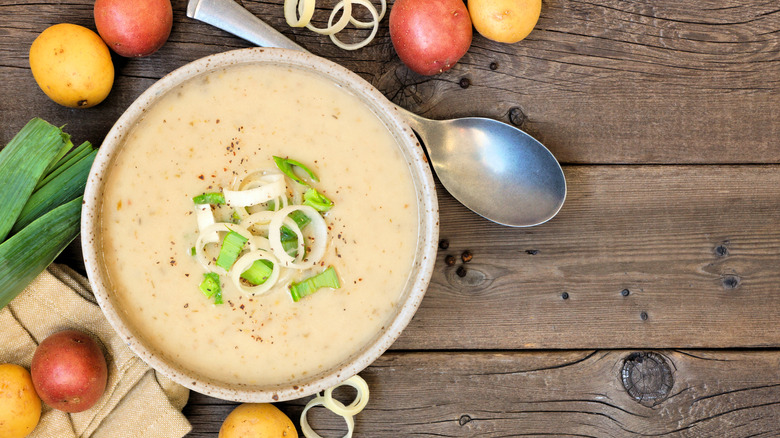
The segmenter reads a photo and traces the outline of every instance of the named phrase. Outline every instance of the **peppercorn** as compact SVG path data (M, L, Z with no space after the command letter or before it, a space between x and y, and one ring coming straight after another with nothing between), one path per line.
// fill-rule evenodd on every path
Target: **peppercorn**
M466 250L461 254L461 258L464 263L467 263L471 261L473 257L472 253L468 250Z
M447 255L445 258L445 263L449 266L454 266L456 261L454 256L450 255Z

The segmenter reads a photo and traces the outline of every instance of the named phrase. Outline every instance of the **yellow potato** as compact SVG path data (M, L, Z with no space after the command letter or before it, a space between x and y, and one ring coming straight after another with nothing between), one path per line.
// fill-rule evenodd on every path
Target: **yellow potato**
M30 65L34 78L42 90L54 101L62 105L75 108L86 108L96 105L105 99L113 86L114 76L114 69L108 47L96 33L84 27L72 24L63 23L51 26L42 32L31 45L29 56Z
M483 36L494 41L506 43L515 43L527 37L536 25L541 12L541 0L468 0L468 7L470 16L475 29Z
M297 438L298 434L291 420L281 411L273 405L268 403L252 404L246 403L238 406L227 416L220 429L218 438Z
M33 431L39 421L41 413L41 401L34 389L30 373L24 368L14 364L1 364L0 369L0 437L7 438L23 438Z

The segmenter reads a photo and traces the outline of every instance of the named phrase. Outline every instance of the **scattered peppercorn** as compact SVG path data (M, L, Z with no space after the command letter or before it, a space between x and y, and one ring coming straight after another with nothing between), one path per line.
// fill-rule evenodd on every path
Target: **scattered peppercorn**
M449 241L446 239L442 239L439 243L439 248L445 250L449 248Z
M454 266L456 261L455 257L451 255L447 255L445 258L445 263L449 266Z
M465 267L463 266L459 266L456 271L456 274L460 277L465 277L467 273L467 271Z
M465 263L466 263L470 262L473 258L471 251L467 250L465 250L461 255L461 260Z

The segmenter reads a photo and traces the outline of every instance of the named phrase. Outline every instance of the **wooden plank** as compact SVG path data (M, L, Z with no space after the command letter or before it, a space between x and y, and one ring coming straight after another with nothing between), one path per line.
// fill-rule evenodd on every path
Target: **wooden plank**
M494 225L469 212L440 190L441 237L449 240L449 250L440 250L430 287L415 317L393 347L406 350L437 349L718 348L780 346L780 308L776 296L780 281L780 230L776 224L780 205L780 174L778 166L572 166L564 168L569 184L568 199L559 215L546 224L522 230ZM467 249L473 253L473 261L447 266L444 260L448 254L457 258ZM466 277L457 276L458 267L466 267Z
M671 370L668 397L656 400L656 405L638 403L625 389L621 375L625 361L637 351L617 351L514 352L455 353L449 352L385 354L361 374L370 385L371 397L366 409L356 418L355 436L386 437L413 436L483 437L530 436L624 437L629 436L777 436L780 432L779 351L738 352L688 351L654 351ZM236 404L193 393L185 412L195 428L188 438L214 436L223 420ZM310 423L324 436L343 436L346 430L342 420L316 408L311 411ZM296 423L308 398L279 405ZM646 385L653 386L645 361L644 376Z
M780 43L780 16L777 3L758 0L728 2L726 6L707 0L684 2L665 0L652 2L545 0L540 21L528 39L516 44L499 44L475 35L471 50L455 68L443 74L425 78L412 73L401 64L392 47L385 19L374 43L358 52L345 52L333 46L329 40L305 30L287 28L282 16L281 1L243 1L243 5L308 49L357 72L397 103L433 118L481 115L514 122L549 146L563 163L780 163L780 144L774 140L780 135L779 62L775 49ZM20 81L1 80L0 91L3 95L2 119L17 123L40 114L67 114L70 126L100 125L94 132L99 141L122 110L155 79L192 60L213 53L249 46L246 42L185 16L186 0L174 0L175 22L170 41L152 57L130 60L116 57L118 94L92 111L65 110L48 101L34 86L19 87ZM15 77L29 74L26 51L37 34L54 22L71 22L93 28L90 0L73 0L50 5L29 0L1 6L0 25L3 77L12 69ZM15 130L0 130L0 144L5 144ZM321 8L318 20L327 15Z

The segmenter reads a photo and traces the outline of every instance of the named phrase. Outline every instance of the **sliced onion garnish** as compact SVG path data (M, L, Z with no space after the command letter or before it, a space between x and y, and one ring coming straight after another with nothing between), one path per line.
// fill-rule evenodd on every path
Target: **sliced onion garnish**
M246 207L264 203L279 197L284 197L286 186L283 179L280 178L276 180L251 189L234 191L235 190L223 190L227 205L234 207Z
M287 24L292 27L303 27L310 22L315 10L316 0L285 0L284 7L284 14ZM303 3L302 7L299 7L299 2ZM298 13L300 13L300 18L298 17Z
M255 236L249 240L250 250L260 249L265 250L271 252L269 240L267 238L260 236Z
M328 409L338 415L345 416L354 416L361 412L368 402L369 396L369 389L367 383L363 379L356 375L340 384L325 390L323 395L324 401L323 405ZM351 404L345 407L342 403L335 404L336 400L332 397L333 390L343 385L351 386L356 389L357 393L355 400Z
M302 262L305 251L305 237L296 222L281 212L297 206L289 206L275 213L274 217L269 224L268 233L268 238L271 249L284 267L302 269L297 266ZM297 238L297 248L295 257L289 255L284 249L281 239L281 226L286 226L296 234Z
M324 398L319 395L308 402L301 414L300 422L302 431L305 438L324 438L315 432L308 423L307 416L308 410L317 405L324 405ZM347 432L343 438L351 438L354 431L354 418L351 416L342 416L347 424ZM336 399L333 403L339 404L343 407L344 405Z
M303 435L307 438L323 438L314 431L308 423L307 414L310 409L315 406L322 405L333 413L342 417L347 424L347 434L342 438L351 438L354 431L354 416L361 412L367 403L369 398L368 384L360 377L356 375L342 383L325 391L323 395L318 395L308 402L301 414L300 420L301 428ZM347 406L332 397L332 390L343 385L349 385L353 387L358 391L355 399L351 404Z
M254 213L242 218L241 225L245 226L248 230L257 229L267 232L268 226L275 215L274 211L267 210L265 211L261 211Z
M353 17L350 19L350 23L359 28L368 28L374 26L374 22L363 22ZM381 22L386 13L387 7L386 0L380 0L381 10L378 15L377 22Z
M203 268L221 274L227 274L226 270L216 265L212 265L204 249L205 245L219 242L219 238L218 233L222 232L226 233L232 231L234 231L246 238L250 240L253 236L246 228L240 225L229 223L214 223L201 230L195 246L197 259ZM217 236L215 240L213 236Z
M373 26L370 35L363 40L356 43L348 44L341 41L333 34L329 35L332 42L339 47L345 50L355 50L363 47L372 41L378 31L379 19L376 9L368 0L343 0L336 5L331 13L329 20L329 24L330 24L340 8L344 7L345 1L350 1L362 5L368 9L373 19L371 23L360 22L362 23L360 27L366 27Z
M287 23L292 27L305 27L319 34L328 35L335 45L346 50L355 50L363 47L373 40L378 30L379 23L386 13L387 7L386 0L380 0L381 12L377 12L376 8L369 0L342 0L332 9L328 22L328 26L324 28L318 28L311 24L317 0L284 0L284 13ZM335 35L346 27L348 23L363 29L371 27L373 28L369 36L360 42L349 44L341 42ZM352 17L353 3L357 3L369 9L372 19L369 23ZM344 12L335 24L334 19L342 8Z
M213 212L210 204L195 204L198 231L203 235L203 230L207 227L215 223ZM214 232L203 238L207 240L204 244L219 241L218 233Z
M331 35L339 32L345 28L352 18L352 0L345 0L341 3L344 3L343 7L344 11L340 19L336 23L332 23L334 13L331 14L331 18L328 23L328 27L324 28L318 28L311 24L310 22L306 24L306 28L322 35ZM302 10L303 4L306 0L300 0L298 8L299 12Z
M319 262L325 253L327 238L327 225L324 219L314 208L304 205L290 205L276 212L269 226L269 240L272 250L283 266L298 269L306 269ZM297 225L287 216L294 211L301 211L311 220L306 229L310 230L308 236L312 243L309 252L303 260L304 238ZM285 252L281 240L281 225L286 225L298 235L298 252L295 259Z
M256 295L268 292L276 283L280 274L280 269L278 261L274 255L267 251L260 249L256 249L241 256L235 263L230 271L230 276L236 288L248 295ZM267 280L260 285L252 286L246 286L241 280L241 275L253 265L257 260L267 260L273 264L272 272Z

